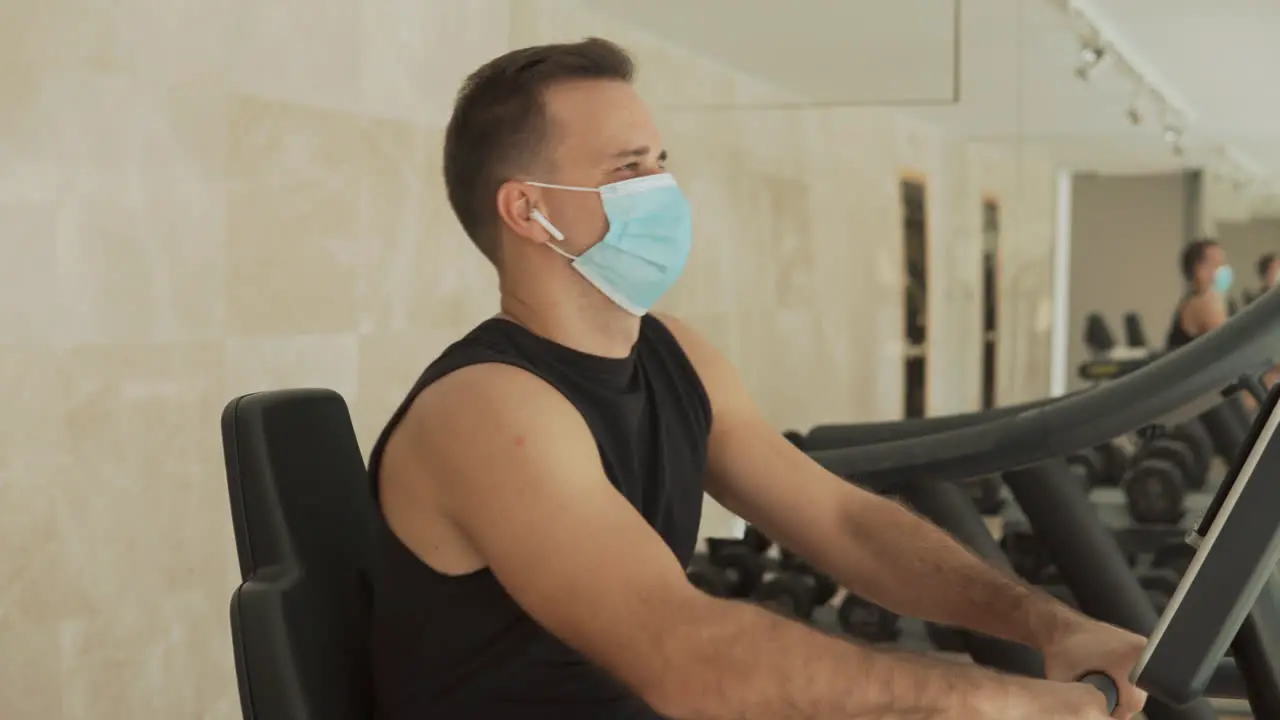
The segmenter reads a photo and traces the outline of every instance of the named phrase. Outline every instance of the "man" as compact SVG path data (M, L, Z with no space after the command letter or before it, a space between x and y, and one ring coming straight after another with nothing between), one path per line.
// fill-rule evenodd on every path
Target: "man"
M1225 251L1214 239L1200 239L1185 245L1181 255L1181 272L1189 288L1176 307L1167 340L1167 350L1174 350L1223 324L1228 318L1227 305L1227 295L1233 283L1234 277L1232 267L1226 263Z
M1273 253L1266 253L1258 261L1258 273L1263 285L1255 296L1250 298L1250 302L1257 300L1276 287L1277 281L1280 277L1280 257ZM1265 386L1270 387L1280 381L1280 365L1264 374L1263 381Z
M717 718L1107 718L1101 694L1071 680L1092 669L1120 680L1123 718L1140 709L1146 696L1126 681L1145 641L1133 634L1091 620L975 558L947 535L893 501L864 492L823 470L771 428L751 402L735 369L700 335L675 318L646 312L683 270L692 238L690 207L665 167L662 138L631 84L632 60L611 42L597 40L516 50L489 63L466 80L445 137L445 175L450 201L464 229L500 274L501 313L473 330L428 367L384 431L369 460L385 521L378 540L381 568L373 594L375 693L382 720ZM966 665L869 648L827 636L749 604L713 598L692 587L683 571L696 542L703 490L858 593L901 613L1018 641L1044 650L1049 675L1056 681L1009 677Z
M1273 253L1266 253L1258 260L1258 274L1262 282L1262 286L1259 295L1271 290L1276 286L1278 277L1280 279L1280 257Z

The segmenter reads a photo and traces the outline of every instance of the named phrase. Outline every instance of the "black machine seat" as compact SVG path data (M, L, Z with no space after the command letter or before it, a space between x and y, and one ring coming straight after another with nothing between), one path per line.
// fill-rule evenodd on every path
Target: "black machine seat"
M368 654L370 585L369 578L376 507L368 486L366 471L345 400L332 390L300 389L247 394L230 401L222 414L222 433L235 537L243 582L231 599L231 629L243 715L246 720L369 720L373 715Z

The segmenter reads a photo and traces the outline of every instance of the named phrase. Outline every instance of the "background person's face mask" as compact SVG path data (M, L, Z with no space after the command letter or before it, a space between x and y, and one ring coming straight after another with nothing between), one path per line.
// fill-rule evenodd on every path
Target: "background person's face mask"
M636 316L645 315L674 284L684 270L691 250L692 234L691 208L672 175L663 173L629 179L595 188L565 186L533 182L526 184L553 189L600 193L609 228L602 240L579 256L573 255L554 244L549 245L556 252L570 260L573 268L614 303ZM533 209L530 216L559 243L566 238L539 210Z
M1219 294L1224 295L1229 291L1233 284L1234 274L1232 267L1224 264L1218 267L1215 271L1213 279L1213 288Z

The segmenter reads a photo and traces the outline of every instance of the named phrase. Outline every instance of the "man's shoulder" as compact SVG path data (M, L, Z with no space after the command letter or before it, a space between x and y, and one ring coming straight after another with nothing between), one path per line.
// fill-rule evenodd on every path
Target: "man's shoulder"
M450 372L424 388L411 405L406 419L416 425L444 430L473 422L505 424L531 422L550 413L554 414L572 406L564 396L550 384L530 370L515 364L496 361L469 364Z

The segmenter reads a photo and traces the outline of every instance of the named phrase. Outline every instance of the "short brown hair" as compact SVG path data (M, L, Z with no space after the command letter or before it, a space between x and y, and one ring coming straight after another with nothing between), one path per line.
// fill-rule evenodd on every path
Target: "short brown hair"
M1259 277L1265 281L1267 274L1273 264L1280 260L1280 256L1274 253L1266 253L1259 259L1257 268Z
M1220 244L1212 238L1199 238L1187 244L1184 248L1181 255L1181 268L1184 279L1189 282L1194 279L1196 270L1205 257L1209 249Z
M449 201L460 222L474 243L495 265L500 261L495 195L502 184L515 175L529 170L539 159L548 131L544 102L545 90L559 82L584 79L609 79L632 82L635 64L627 52L616 44L596 37L578 43L541 45L511 51L483 65L466 79L458 94L446 132L444 150L444 175Z

